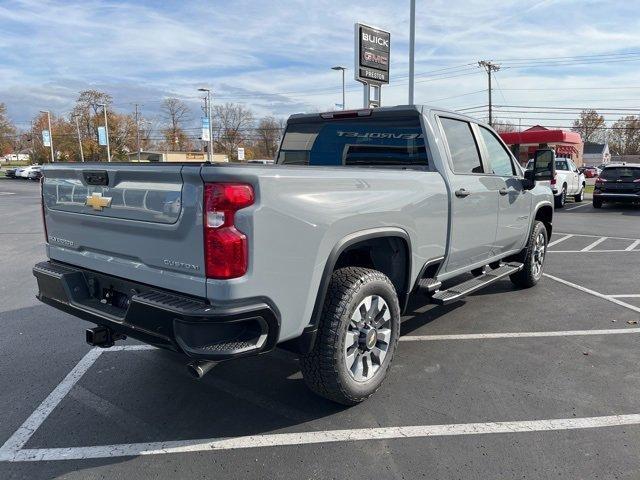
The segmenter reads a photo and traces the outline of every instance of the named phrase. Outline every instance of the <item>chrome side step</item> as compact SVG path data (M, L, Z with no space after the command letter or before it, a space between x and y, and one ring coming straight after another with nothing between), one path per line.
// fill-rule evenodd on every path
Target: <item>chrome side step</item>
M488 270L483 274L454 286L446 290L437 291L431 298L432 302L439 305L446 305L462 298L503 278L518 272L524 267L523 263L511 262L503 264L499 267L492 270Z

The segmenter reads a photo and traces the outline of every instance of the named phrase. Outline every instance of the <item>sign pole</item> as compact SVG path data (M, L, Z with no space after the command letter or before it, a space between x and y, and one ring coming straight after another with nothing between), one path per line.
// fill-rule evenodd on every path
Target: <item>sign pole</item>
M414 105L414 71L415 49L415 0L410 0L410 34L409 57L409 96L408 101L409 105Z
M51 112L47 111L48 128L49 130L50 142L51 160L53 164L55 161L54 155L53 138L51 127L51 122L50 113Z

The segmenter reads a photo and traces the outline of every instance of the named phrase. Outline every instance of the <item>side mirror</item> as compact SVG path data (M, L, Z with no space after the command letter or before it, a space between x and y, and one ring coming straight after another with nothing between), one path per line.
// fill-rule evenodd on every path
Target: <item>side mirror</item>
M532 171L534 175L534 181L549 181L555 178L556 174L555 161L555 152L551 149L539 149L535 151L534 162L534 166Z
M525 169L524 174L523 186L525 190L530 190L534 188L535 184L535 175L533 170L526 170Z

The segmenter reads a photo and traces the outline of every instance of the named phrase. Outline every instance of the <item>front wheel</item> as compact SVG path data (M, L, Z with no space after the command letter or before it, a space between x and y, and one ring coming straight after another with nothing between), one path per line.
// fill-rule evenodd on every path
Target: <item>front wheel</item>
M522 270L510 276L511 281L516 285L521 287L528 288L536 285L542 276L548 241L548 237L546 228L542 222L536 221L525 248L520 254L518 260L524 264Z
M575 202L582 202L584 199L584 185L582 185L579 193L576 195L574 197Z
M326 297L315 344L312 351L301 358L301 367L305 382L316 393L335 402L347 405L355 405L372 395L383 382L394 355L398 340L400 327L400 310L396 291L390 280L379 271L357 267L346 267L335 271L332 275Z

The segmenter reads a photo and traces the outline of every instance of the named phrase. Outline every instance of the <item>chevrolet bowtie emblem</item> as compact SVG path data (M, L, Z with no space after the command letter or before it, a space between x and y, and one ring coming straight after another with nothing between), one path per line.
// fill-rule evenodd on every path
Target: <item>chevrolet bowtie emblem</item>
M91 207L97 211L101 211L105 208L108 208L110 206L112 199L111 197L102 197L102 193L94 193L91 195L86 197L85 205Z

